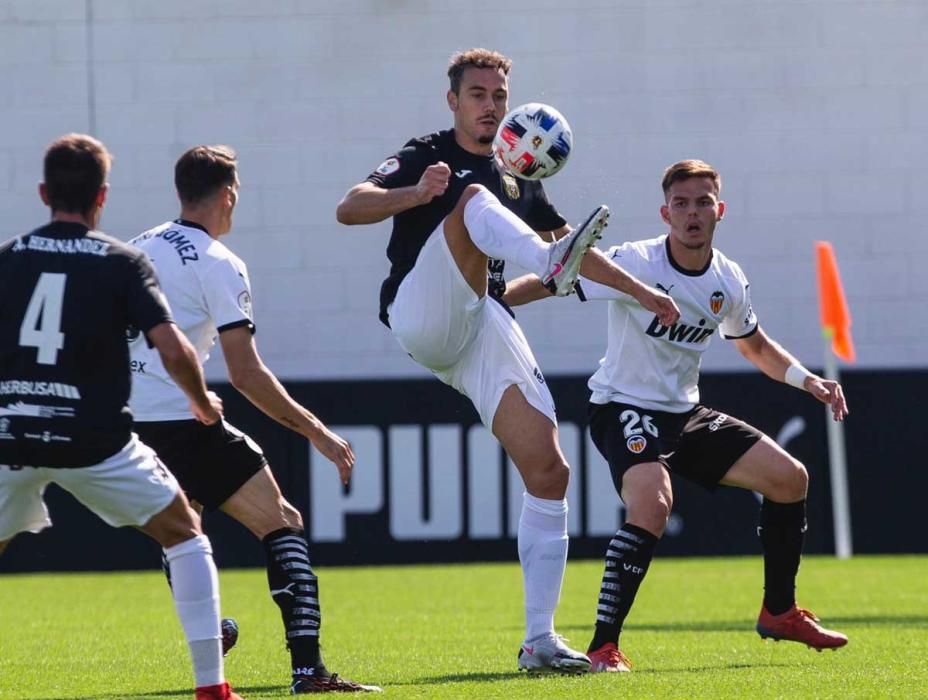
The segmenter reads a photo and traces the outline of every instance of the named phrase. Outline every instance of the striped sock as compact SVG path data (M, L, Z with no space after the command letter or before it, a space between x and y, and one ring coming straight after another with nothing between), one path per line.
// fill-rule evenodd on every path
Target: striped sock
M293 675L318 675L326 673L319 644L321 616L318 594L317 578L313 572L309 560L308 543L302 530L283 528L267 535L263 540L267 556L268 581L272 598L280 609L291 659Z
M597 620L594 636L588 651L594 651L610 641L617 644L622 627L652 558L657 539L652 533L627 522L616 534L609 543L605 559L605 569L597 609Z

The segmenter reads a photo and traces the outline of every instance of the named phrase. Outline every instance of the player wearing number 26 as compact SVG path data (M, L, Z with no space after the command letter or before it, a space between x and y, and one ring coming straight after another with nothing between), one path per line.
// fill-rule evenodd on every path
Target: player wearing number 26
M659 211L670 232L660 237L616 245L608 253L625 271L669 294L680 308L680 320L667 327L632 298L581 276L578 296L609 301L608 349L591 381L590 430L594 442L609 464L615 487L626 506L626 521L608 545L596 616L596 629L588 650L593 672L629 671L630 663L618 647L621 628L649 566L655 545L665 530L672 506L671 472L713 492L720 484L754 490L763 496L758 529L764 554L764 599L756 629L761 636L802 642L819 650L846 645L847 637L819 626L814 615L796 605L794 591L806 524L807 470L768 437L745 422L700 404L697 384L701 357L715 331L732 341L744 357L771 378L803 389L830 406L835 420L843 420L848 411L840 384L812 375L761 329L752 307L748 282L740 267L712 246L714 232L725 211L718 171L702 161L685 160L666 168L662 182L664 202ZM532 290L546 295L540 282L522 277L511 284L506 299L514 304L530 300Z

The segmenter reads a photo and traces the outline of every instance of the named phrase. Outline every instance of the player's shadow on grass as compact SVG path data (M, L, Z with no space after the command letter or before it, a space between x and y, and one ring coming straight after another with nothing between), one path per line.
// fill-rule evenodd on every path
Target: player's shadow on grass
M753 631L756 620L752 619L739 620L689 621L666 623L648 623L626 624L624 630L655 632L726 632ZM858 615L856 616L829 616L823 619L823 624L830 627L839 627L843 625L865 625L881 627L914 628L928 627L928 616L910 615ZM568 624L558 626L559 630L577 635L592 634L592 624Z
M155 691L144 693L135 694L115 693L106 693L95 695L78 696L77 700L138 700L148 698L189 698L193 692L189 688ZM288 692L287 686L281 685L274 685L270 686L235 686L235 691L243 693L247 697L249 693L260 693L267 692L287 696ZM74 695L67 698L51 697L42 700L75 700Z
M428 685L459 682L491 682L507 680L522 677L526 677L526 673L521 673L517 671L510 672L479 672L469 673L449 674L438 676L432 676L420 677L408 682L390 683L389 686L407 686Z
M499 673L481 672L483 673L466 673L421 677L406 683L396 683L390 684L396 686L437 685L456 682L490 682L520 678L524 678L530 681L542 681L546 678L557 677L557 674L537 674L531 675L517 672ZM714 664L699 666L691 666L676 668L660 668L635 670L640 674L670 674L701 673L709 671L755 670L761 668L787 667L793 665L785 662L771 662L769 663L746 663Z

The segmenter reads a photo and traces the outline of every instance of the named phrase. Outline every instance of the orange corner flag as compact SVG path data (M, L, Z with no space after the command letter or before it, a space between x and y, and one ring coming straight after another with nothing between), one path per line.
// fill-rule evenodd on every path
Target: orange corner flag
M844 294L832 245L828 242L816 241L817 268L821 321L824 337L832 339L832 349L837 356L852 364L856 358L853 343L850 332L851 318Z

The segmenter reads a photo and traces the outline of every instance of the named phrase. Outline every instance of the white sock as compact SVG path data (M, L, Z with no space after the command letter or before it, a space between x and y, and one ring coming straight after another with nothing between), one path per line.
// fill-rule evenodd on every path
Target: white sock
M187 639L193 663L196 687L217 685L225 682L221 646L219 592L217 571L213 560L210 542L204 534L191 539L164 550L171 572L171 585L176 609Z
M554 615L559 599L568 550L567 518L568 507L566 499L556 500L543 499L524 493L518 533L518 550L524 578L526 622L526 640L531 640L541 636L554 633Z
M489 257L509 261L541 276L545 275L549 261L550 244L545 241L515 214L502 205L490 191L481 190L468 201L464 209L464 222L472 241L479 250Z

